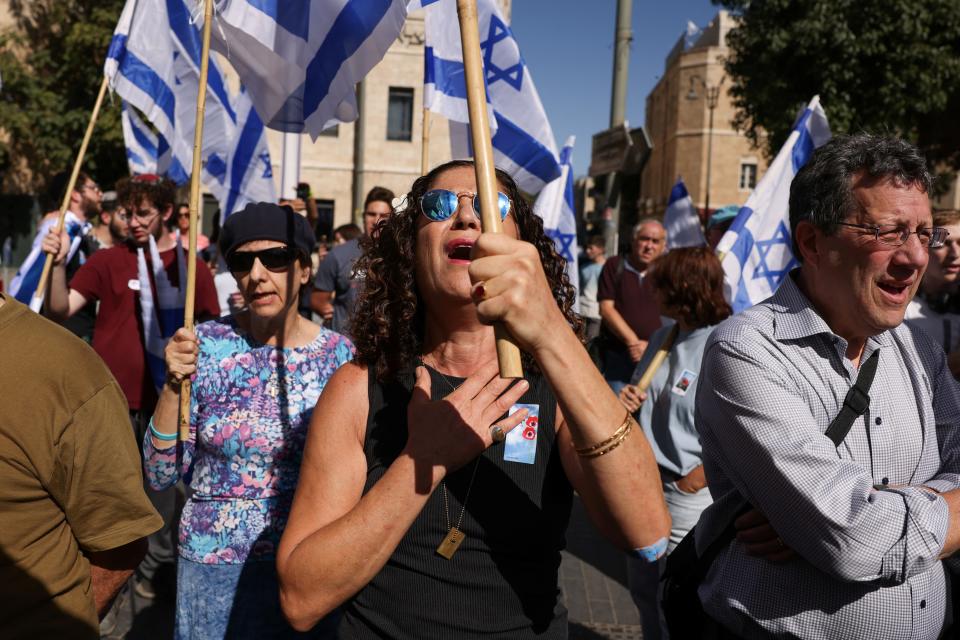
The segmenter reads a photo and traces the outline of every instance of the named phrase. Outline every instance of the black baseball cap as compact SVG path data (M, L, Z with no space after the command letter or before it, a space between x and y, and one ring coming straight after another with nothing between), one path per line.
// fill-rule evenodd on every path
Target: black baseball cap
M221 254L226 257L234 250L245 243L256 240L272 240L285 243L289 247L297 248L307 256L311 255L316 243L315 236L306 218L296 213L290 208L267 202L249 203L244 209L227 217L221 229L219 243Z

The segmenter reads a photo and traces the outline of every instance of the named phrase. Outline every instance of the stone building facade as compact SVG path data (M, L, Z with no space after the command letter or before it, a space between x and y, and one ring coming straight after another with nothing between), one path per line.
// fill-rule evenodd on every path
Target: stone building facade
M666 59L664 74L647 97L645 128L653 144L652 152L641 176L640 211L648 215L663 215L670 192L678 177L682 177L694 202L705 216L708 189L710 210L730 204L743 204L757 181L766 169L767 163L761 151L753 147L744 135L732 127L735 110L728 93L731 83L725 77L723 63L728 51L724 38L733 25L733 18L723 10L700 32L682 35ZM713 128L709 127L708 93L718 87ZM707 154L712 131L712 160ZM709 186L707 181L708 165L710 169Z

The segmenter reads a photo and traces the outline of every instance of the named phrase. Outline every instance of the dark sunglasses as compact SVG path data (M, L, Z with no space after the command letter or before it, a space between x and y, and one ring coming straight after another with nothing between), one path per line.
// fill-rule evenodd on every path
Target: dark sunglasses
M472 196L472 206L479 217L480 203L478 194L467 192L457 193L444 189L435 189L427 192L420 198L420 204L421 210L425 217L431 221L441 221L446 220L453 216L459 208L459 201L461 197ZM498 206L502 219L505 219L510 211L510 199L504 194L498 191Z
M274 272L285 272L299 256L299 250L289 247L276 247L258 251L234 251L226 256L226 263L231 273L243 273L248 272L252 269L255 259L259 259L264 268Z

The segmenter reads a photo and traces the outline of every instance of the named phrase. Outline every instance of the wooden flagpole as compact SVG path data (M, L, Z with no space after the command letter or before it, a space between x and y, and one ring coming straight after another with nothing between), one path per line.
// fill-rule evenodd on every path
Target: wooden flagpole
M91 138L108 85L108 78L104 75L87 127L70 176L60 209L58 221L55 228L58 235L63 229L66 213L68 209L72 193L75 188L78 177L89 142ZM45 260L43 271L37 287L31 307L39 310L42 306L46 284L49 278L54 258L53 254L47 254Z
M502 221L499 213L496 178L488 116L485 86L479 38L477 7L476 0L456 0L461 36L471 134L475 158L475 170L481 210L482 231L486 233L502 233ZM521 378L523 374L519 348L500 323L495 328L498 359L501 378Z
M674 324L663 343L660 346L646 369L637 384L639 391L646 392L650 385L656 372L668 355L679 332L679 325Z
M429 170L429 150L430 130L431 118L429 109L423 108L422 131L421 171L421 176L426 175Z
M198 231L200 196L201 156L211 36L211 28L213 17L213 0L204 0L204 16L196 114L192 168L190 185L188 245L185 306L184 311L184 327L192 331L194 326ZM180 391L179 436L182 441L186 441L189 437L191 382L188 378L182 382Z

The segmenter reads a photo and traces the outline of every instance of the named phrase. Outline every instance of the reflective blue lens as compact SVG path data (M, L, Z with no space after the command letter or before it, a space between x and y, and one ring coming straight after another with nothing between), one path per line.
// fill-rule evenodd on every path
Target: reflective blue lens
M421 209L424 215L431 221L442 221L448 219L458 210L459 200L454 192L444 189L436 189L427 192L420 198ZM510 199L504 194L498 191L498 207L503 220L510 212ZM479 195L474 195L472 204L478 216L480 210Z
M458 203L456 194L451 191L442 189L437 189L426 192L421 198L421 209L424 215L431 221L442 221L451 217L456 211Z

